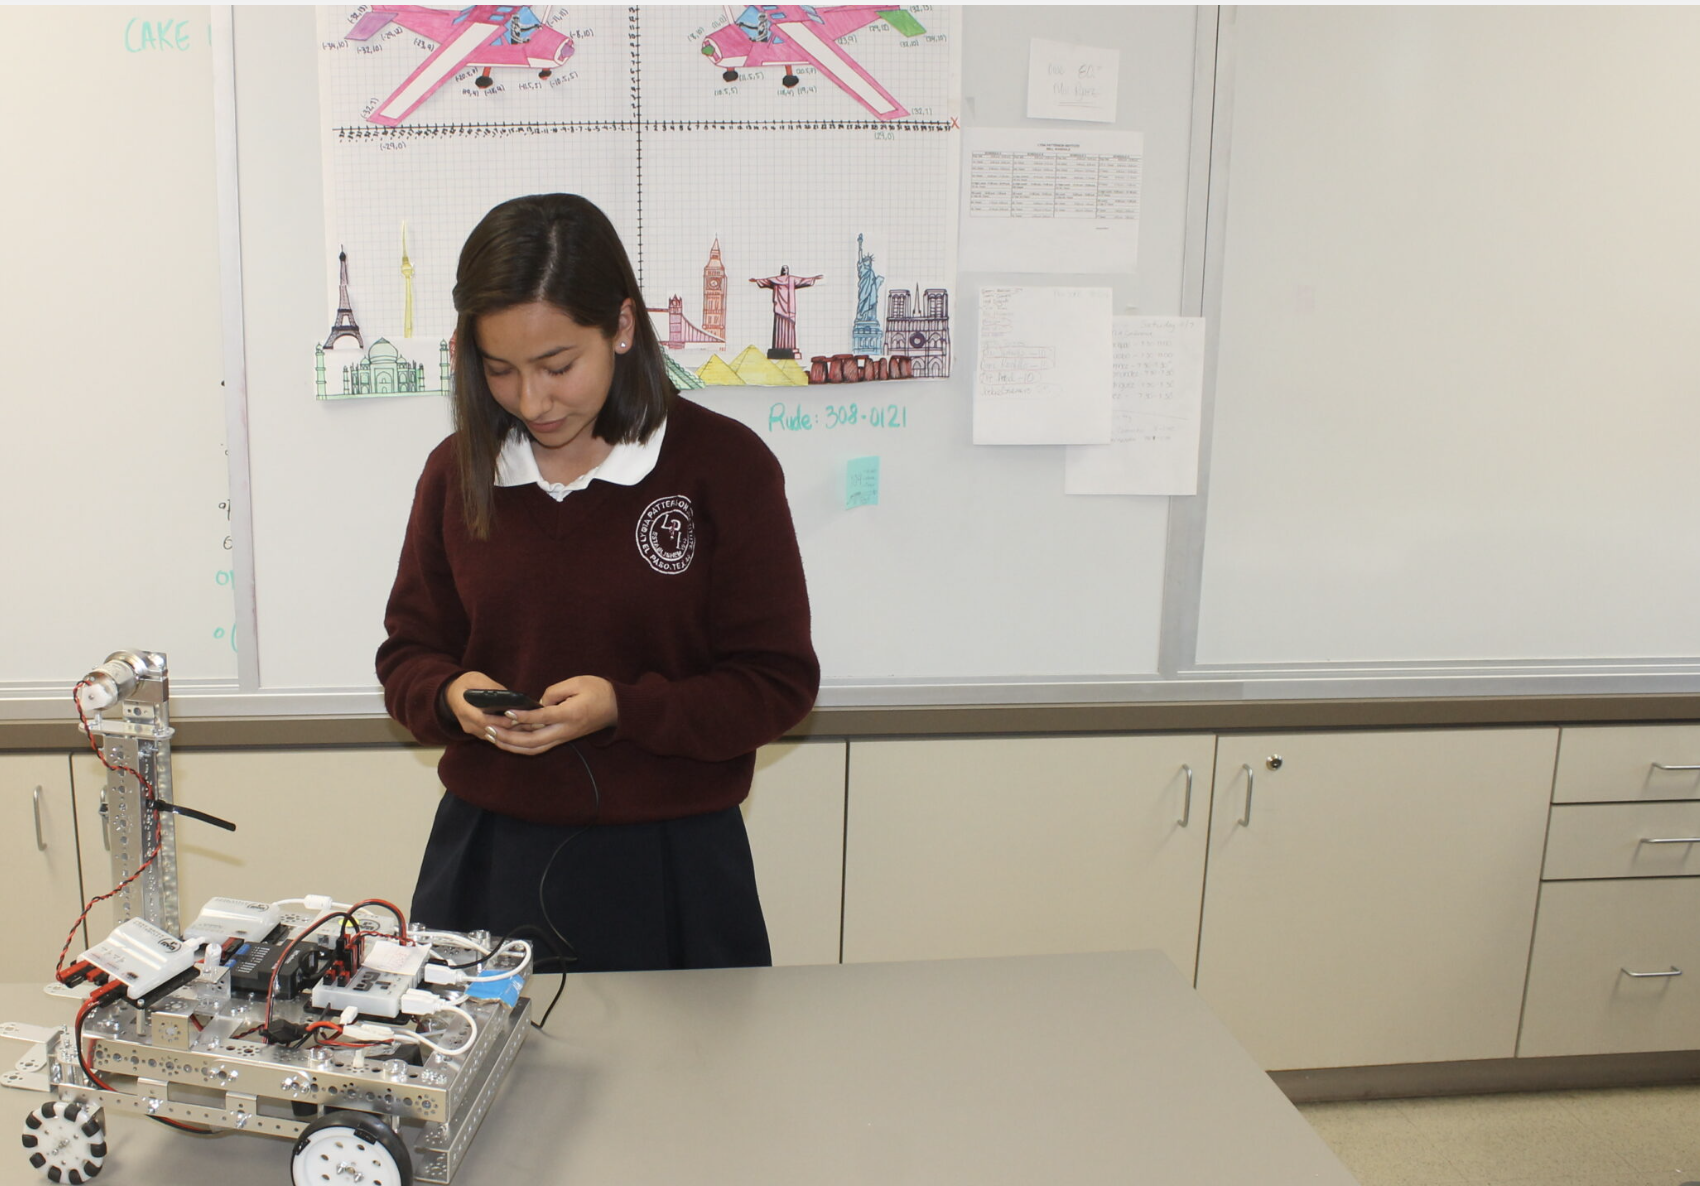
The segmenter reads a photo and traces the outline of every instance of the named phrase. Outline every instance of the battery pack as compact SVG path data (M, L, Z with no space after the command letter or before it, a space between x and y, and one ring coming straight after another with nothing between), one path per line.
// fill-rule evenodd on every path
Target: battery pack
M139 999L155 988L183 974L195 963L199 944L185 941L142 919L133 918L121 924L102 942L79 957L124 983L129 997Z

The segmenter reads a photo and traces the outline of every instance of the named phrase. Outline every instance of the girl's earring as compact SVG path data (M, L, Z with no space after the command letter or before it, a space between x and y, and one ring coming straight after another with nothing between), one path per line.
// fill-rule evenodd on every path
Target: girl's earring
M624 351L627 347L627 343L623 341L619 343L619 349Z

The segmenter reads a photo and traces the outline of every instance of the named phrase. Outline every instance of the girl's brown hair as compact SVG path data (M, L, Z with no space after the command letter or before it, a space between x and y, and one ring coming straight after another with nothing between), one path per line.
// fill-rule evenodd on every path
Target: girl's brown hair
M475 332L476 317L541 300L555 307L583 326L596 328L611 339L616 332L623 301L630 300L633 308L631 349L616 355L611 389L592 429L594 436L614 444L643 442L665 419L676 395L628 256L610 220L593 204L579 195L553 194L515 198L492 209L469 235L460 256L453 296L457 317L453 388L455 438L464 517L473 538L488 539L494 520L493 490L498 456L505 440L513 431L525 432L524 423L497 404L486 382Z

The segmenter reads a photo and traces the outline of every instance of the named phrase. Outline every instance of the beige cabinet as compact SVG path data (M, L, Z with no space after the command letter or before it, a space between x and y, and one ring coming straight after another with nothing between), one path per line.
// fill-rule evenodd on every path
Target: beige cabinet
M172 754L175 801L236 823L233 833L187 818L176 821L182 923L187 926L205 901L215 895L269 901L320 893L345 902L371 897L387 898L407 910L441 787L436 775L437 749L386 747L208 751L183 749ZM73 759L86 879L93 893L104 892L112 883L99 808L106 772L91 754ZM113 924L108 906L91 915L90 928L104 934Z
M775 965L839 963L843 867L846 744L840 741L773 744L758 752L754 781L743 811L753 853L758 885Z
M1204 999L1266 1069L1281 1069L1512 1057L1514 1053L1538 887L1557 740L1555 729L1223 736L1218 747L1212 828L1197 986Z
M858 741L850 743L844 899L844 960L848 962L1159 948L1189 977L1194 965L1212 769L1213 738L1194 736Z
M1563 729L1519 1052L1523 1056L1602 1054L1695 1049L1700 1042L1700 858L1700 726L1665 725L1570 728Z
M65 754L0 754L0 803L5 825L0 830L0 852L4 852L4 871L0 875L0 895L7 904L6 943L0 947L0 980L46 983L51 980L59 953L83 909L69 763ZM77 955L87 944L79 927L70 954Z

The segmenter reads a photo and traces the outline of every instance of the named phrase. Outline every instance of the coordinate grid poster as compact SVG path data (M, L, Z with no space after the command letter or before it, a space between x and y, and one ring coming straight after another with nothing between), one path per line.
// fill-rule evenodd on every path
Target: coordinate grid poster
M542 192L582 193L604 210L622 235L677 385L798 385L949 375L956 236L960 49L954 8L808 5L591 7L394 5L320 8L320 91L328 236L325 334L313 347L315 393L322 399L447 392L454 273L460 245L486 210L511 197Z

